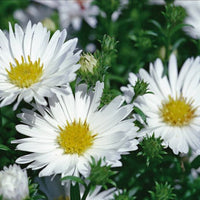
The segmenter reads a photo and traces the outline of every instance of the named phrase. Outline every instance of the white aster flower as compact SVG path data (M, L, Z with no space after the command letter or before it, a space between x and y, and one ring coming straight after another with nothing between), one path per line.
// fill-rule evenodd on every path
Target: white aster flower
M187 14L186 18L185 19L185 23L190 25L192 26L186 26L183 28L186 33L190 36L195 39L200 39L200 23L199 25L200 17L200 1L196 0L175 0L174 3L174 5L179 6L181 6L186 10ZM150 0L150 3L153 4L164 5L165 3L165 1L163 0Z
M45 5L58 10L59 14L60 22L62 28L66 28L67 27L71 24L75 30L79 30L81 27L82 19L83 19L93 28L95 28L97 23L96 17L99 13L99 9L97 6L93 5L92 4L93 0L56 0L58 1L51 0L47 1L39 0L33 0L37 2Z
M89 173L90 169L89 163L92 155L97 160L105 157L106 163L113 166L121 166L120 155L132 150L136 150L138 141L134 139L136 135L136 127L133 125L132 120L123 120L128 116L132 109L132 105L121 106L124 100L121 96L116 97L111 103L98 110L103 89L103 83L97 82L94 93L93 91L87 92L87 86L84 84L78 86L74 95L70 87L66 87L66 94L61 93L49 99L49 110L48 108L37 105L35 107L39 114L30 110L24 110L24 113L19 115L24 124L17 125L16 127L17 131L29 137L27 138L14 141L16 143L20 143L16 146L18 150L27 151L33 153L18 158L16 162L21 164L30 163L27 168L31 168L34 170L43 168L39 174L39 176L47 176L55 174L62 174L62 177L69 175L79 176L81 174L86 177Z
M182 153L188 153L189 147L193 150L197 152L200 148L200 84L200 56L195 59L187 59L183 65L178 75L177 61L175 55L171 55L169 62L168 79L166 75L163 76L164 68L160 59L157 59L154 64L150 64L150 74L143 69L140 70L139 75L144 81L149 83L149 90L154 94L146 94L137 98L137 106L144 112L147 117L147 126L141 131L150 135L154 133L156 137L161 137L164 141L164 145L170 147L175 154Z
M3 196L3 200L23 200L27 197L29 196L28 181L28 179L26 171L21 169L19 166L15 165L11 165L8 167L3 167L5 168L1 171L0 172L0 197L1 195Z
M80 65L76 64L80 57L80 52L74 53L78 39L73 39L66 42L65 43L66 33L65 29L61 32L57 30L50 40L50 32L39 23L32 26L30 22L29 22L24 32L19 25L15 24L15 32L14 34L11 25L9 28L9 35L8 39L0 29L0 63L1 67L0 74L0 94L1 100L0 107L13 103L17 98L17 102L14 107L15 110L22 99L29 103L34 98L36 102L42 105L46 105L47 103L44 97L51 97L53 94L52 89L72 81L74 80L76 76L75 72L79 69Z

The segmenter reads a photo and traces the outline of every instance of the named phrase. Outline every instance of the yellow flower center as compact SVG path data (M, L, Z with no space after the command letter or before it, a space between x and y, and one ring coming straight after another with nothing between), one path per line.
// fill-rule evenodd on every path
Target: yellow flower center
M71 123L67 122L67 125L63 128L59 127L60 130L59 135L57 138L58 144L63 148L65 153L68 154L76 154L81 155L89 148L93 145L93 142L97 134L93 135L89 128L89 126L86 122L82 123L79 119L79 123L75 121Z
M172 126L177 126L179 127L188 125L192 119L197 115L195 115L196 107L195 109L192 105L192 101L187 101L187 99L181 96L182 97L174 99L170 96L169 95L169 100L166 102L162 104L162 108L160 110L163 121L167 123Z
M15 61L16 65L14 67L10 62L10 71L6 69L8 76L10 82L20 88L27 88L34 84L35 83L39 82L40 79L43 73L43 65L40 64L40 59L39 59L33 63L30 59L29 55L28 58L28 62L25 62L25 61L22 55L21 60L22 60L20 64L16 58Z

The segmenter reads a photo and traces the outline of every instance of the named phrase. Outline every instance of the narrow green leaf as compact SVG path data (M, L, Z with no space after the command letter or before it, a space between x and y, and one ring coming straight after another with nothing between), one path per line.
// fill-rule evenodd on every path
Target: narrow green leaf
M80 192L79 185L77 182L75 185L71 184L70 189L70 199L73 200L80 200Z
M0 150L2 150L6 151L10 150L10 148L2 144L0 144Z
M176 41L172 48L172 51L176 50L180 45L181 44L186 41L185 38L180 38L180 39Z
M157 37L158 35L156 32L152 31L147 31L145 32L148 36L149 35Z
M150 20L150 23L154 24L159 30L162 30L162 26L156 21L154 20Z
M173 28L170 32L170 36L174 36L172 35L174 34L179 30L183 28L184 27L189 26L193 27L191 25L182 23L180 24L179 24L174 27Z
M139 114L144 122L146 123L146 118L145 114L137 107L135 105L133 109L135 113Z

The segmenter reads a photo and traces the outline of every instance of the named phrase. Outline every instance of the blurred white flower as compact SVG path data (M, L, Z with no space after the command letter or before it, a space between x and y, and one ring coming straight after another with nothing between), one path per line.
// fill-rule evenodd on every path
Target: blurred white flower
M0 171L0 195L4 196L3 197L3 200L23 200L27 197L29 196L28 181L28 179L26 171L21 169L20 167L14 164L13 166L11 165L8 167L4 167L2 171Z
M46 1L42 0L34 0L34 1L42 4L54 9L58 10L59 14L60 22L60 24L62 28L67 28L71 23L75 30L79 30L81 27L82 20L84 20L93 28L95 28L97 23L96 17L99 13L99 8L96 6L91 4L93 0L56 0L58 1L50 0Z
M185 23L190 25L192 26L186 26L183 28L186 33L190 36L195 39L200 39L200 5L200 1L196 0L175 0L174 3L174 5L179 6L181 6L186 9L187 15L185 19ZM163 0L150 0L150 3L153 4L164 5L165 3L165 1Z
M27 24L30 20L33 24L35 23L42 22L44 20L48 19L51 15L53 13L53 9L45 7L46 6L40 5L31 4L25 9L19 9L15 11L13 15L14 17L19 23L22 27L26 27ZM55 31L55 28L54 30L51 31ZM48 29L50 28L48 27L47 27Z
M118 9L113 12L111 16L111 20L114 22L117 21L122 12L122 10L126 8L128 6L129 0L120 0L120 3ZM107 18L107 17L106 13L102 10L101 9L100 13L102 17Z
M86 47L86 52L90 52L91 53L95 52L96 48L96 45L92 43L89 43Z
M187 2L182 2L179 4L185 8L188 15L185 19L185 23L190 25L192 26L186 26L184 27L184 31L190 36L195 39L200 39L200 1L185 1Z
M117 20L121 14L123 9L127 7L129 2L129 0L120 0L120 5L118 9L112 13L112 17L111 15L112 21L117 21Z

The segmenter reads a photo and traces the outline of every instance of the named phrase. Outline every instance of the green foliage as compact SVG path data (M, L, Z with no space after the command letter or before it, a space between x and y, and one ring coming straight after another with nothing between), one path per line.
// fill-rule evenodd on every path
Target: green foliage
M155 188L155 192L151 191L150 193L151 195L151 199L154 200L171 200L175 199L175 196L177 195L173 194L173 188L168 183L162 184L162 183L160 184L156 182Z
M165 17L167 25L167 28L174 27L179 24L181 24L186 16L186 13L183 7L172 5L174 4L167 4L165 8L166 9L164 13L163 11L164 18Z
M200 155L198 155L191 163L191 167L195 169L198 169L200 165Z
M103 1L95 0L93 4L97 5L100 9L101 10L106 13L107 18L111 18L112 13L117 10L120 5L120 0L111 0Z
M18 120L13 111L11 106L5 106L7 107L0 108L0 151L1 155L0 164L0 169L3 169L3 166L7 166L14 163L19 154L19 152L11 150L15 147L14 146L11 142L15 137L16 134L15 125L18 121Z
M94 87L97 81L101 81L102 83L105 79L106 74L107 76L107 71L110 66L112 66L113 61L116 59L117 51L116 47L117 43L114 38L106 35L104 35L102 39L102 41L99 41L101 45L101 50L97 50L94 54L94 56L91 54L83 54L79 62L81 65L81 67L78 73L83 82L87 83L89 87ZM109 82L110 76L108 76L106 80L109 85Z
M150 20L150 21L155 27L155 31L151 31L153 32L156 39L155 42L155 46L160 46L161 48L159 54L160 52L160 56L162 58L164 63L166 67L171 53L176 51L180 46L184 44L185 40L184 36L179 36L179 34L181 30L184 26L187 26L187 24L184 24L183 21L186 15L184 8L176 6L172 4L168 3L165 7L165 11L161 12L164 17L164 25L160 23L156 20ZM167 73L167 70L164 72Z
M134 93L135 93L132 101L133 101L139 96L146 95L144 94L153 93L149 91L148 87L149 83L145 82L142 80L138 79L134 86Z
M149 31L139 30L139 31L135 33L133 32L130 33L129 36L130 39L135 42L135 45L133 45L137 48L142 48L146 50L147 51L151 48L152 48L153 43L152 42L152 36L157 36L157 34L153 32Z
M28 197L24 200L35 200L42 199L40 200L45 199L47 198L43 195L41 194L40 193L40 192L38 188L39 188L38 184L32 182L30 178L29 180L29 197Z
M97 60L98 61L97 68L99 68L100 75L105 75L106 70L110 67L111 67L116 58L117 52L116 46L118 42L115 41L114 37L111 37L105 34L100 42L101 46L101 51L97 50L94 55L94 56ZM102 80L101 78L100 80Z
M3 28L3 30L8 28L8 23L9 21L13 23L16 21L13 18L13 14L16 9L24 8L29 4L29 0L1 0L0 3L0 26L2 30Z
M116 186L116 183L111 179L111 175L112 176L116 174L116 172L111 170L111 166L109 165L104 165L103 166L102 159L100 159L96 162L94 158L92 156L92 160L90 164L91 170L90 174L88 178L90 181L92 185L97 186L95 185L100 185L104 188L107 189L107 185L110 184L114 186Z
M7 151L11 149L5 145L1 144L0 145L0 150Z
M101 102L99 108L103 107L105 105L109 104L111 101L112 100L117 96L121 94L118 90L112 89L113 90L109 89L105 89L104 87L103 94L101 100Z
M149 166L150 162L161 162L163 158L162 154L163 155L167 154L166 153L163 149L162 144L163 140L160 138L155 138L154 134L151 136L149 136L145 137L141 143L141 144L143 151L139 152L138 156L139 155L142 155L146 157L147 159L147 166Z

